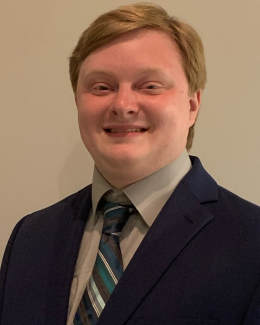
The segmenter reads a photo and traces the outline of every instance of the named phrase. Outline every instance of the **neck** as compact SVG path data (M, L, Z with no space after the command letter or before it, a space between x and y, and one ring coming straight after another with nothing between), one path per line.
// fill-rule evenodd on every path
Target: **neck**
M128 164L126 161L114 163L116 162L104 162L104 161L100 164L95 163L97 168L101 174L107 181L109 183L116 189L121 190L138 181L154 173L163 168L167 165L176 160L181 159L182 156L186 156L187 154L186 150L174 159L169 159L167 163L163 160L158 159L155 164L147 164L135 162L136 163L129 162Z
M132 184L149 175L150 174L138 173L132 173L128 170L127 169L128 173L117 170L108 172L101 169L97 166L97 168L102 175L110 185L114 187L115 189L122 190Z

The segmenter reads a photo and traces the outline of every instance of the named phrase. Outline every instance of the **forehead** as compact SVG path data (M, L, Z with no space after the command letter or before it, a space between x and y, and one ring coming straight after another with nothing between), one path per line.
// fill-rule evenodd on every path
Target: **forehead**
M161 63L170 64L181 63L181 55L177 43L167 34L161 31L153 30L138 30L125 33L114 40L101 47L89 54L83 62L83 65L96 65L113 63L122 64L123 60L127 64L138 64L146 62L155 67Z

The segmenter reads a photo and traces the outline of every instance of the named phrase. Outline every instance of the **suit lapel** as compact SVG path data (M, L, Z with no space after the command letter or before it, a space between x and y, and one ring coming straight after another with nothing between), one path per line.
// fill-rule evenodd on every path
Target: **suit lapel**
M64 208L61 215L55 238L54 249L50 259L49 268L49 279L48 298L46 316L46 324L51 325L66 324L67 320L68 305L72 280L80 246L85 226L86 221L89 215L91 208L91 187L88 187L77 193L75 198L67 204L64 204Z
M114 325L115 324L119 325L124 324L131 316L139 305L160 279L172 263L189 243L213 218L212 214L201 204L209 201L213 201L217 199L216 183L204 170L198 161L198 167L195 166L195 171L200 174L199 183L194 181L194 175L188 175L178 186L158 216L136 252L111 296L100 317L98 324Z
M200 205L198 201L181 185L178 187L178 191L171 200L169 200L157 218L141 244L132 260L127 268L110 298L100 318L100 324L112 325L113 324L124 324L147 295L160 279L171 264L189 243L213 217L205 208ZM184 208L178 198L187 199L188 204Z

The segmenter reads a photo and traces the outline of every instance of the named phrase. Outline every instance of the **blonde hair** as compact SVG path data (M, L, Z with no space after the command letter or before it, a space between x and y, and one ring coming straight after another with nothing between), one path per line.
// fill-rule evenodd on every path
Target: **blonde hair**
M119 7L119 8L100 15L82 34L70 58L69 70L71 83L74 93L76 93L78 78L81 65L88 55L123 34L131 31L143 29L151 29L161 31L169 35L178 45L182 61L183 68L188 82L190 94L205 88L206 80L206 70L204 52L202 41L196 31L189 25L181 21L174 17L169 16L163 8L158 5L150 3L137 3L131 5ZM190 127L186 147L188 151L191 148L194 136L194 125Z

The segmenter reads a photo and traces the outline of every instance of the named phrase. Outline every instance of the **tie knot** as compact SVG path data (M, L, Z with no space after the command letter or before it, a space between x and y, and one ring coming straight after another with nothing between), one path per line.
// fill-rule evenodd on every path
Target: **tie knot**
M129 201L129 203L113 202L106 201L104 198L102 198L103 202L104 223L102 233L109 234L113 234L119 236L120 236L121 232L129 217L133 212L134 208L133 204Z
M121 234L122 230L128 219L133 209L133 205L121 205L120 203L108 202L107 202L104 207L104 223L102 232L106 234L113 234L118 236Z

